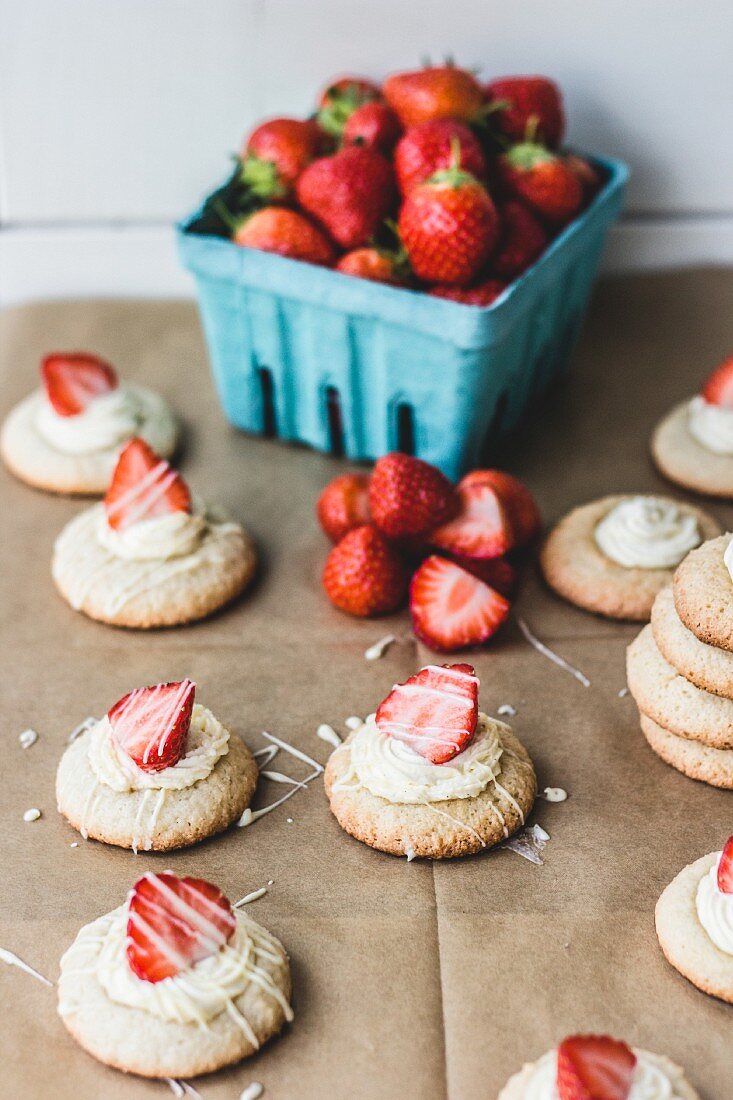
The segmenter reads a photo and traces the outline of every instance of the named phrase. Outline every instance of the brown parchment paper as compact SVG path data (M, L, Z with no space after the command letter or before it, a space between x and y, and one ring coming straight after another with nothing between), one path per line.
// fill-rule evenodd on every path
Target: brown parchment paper
M636 632L565 606L530 576L517 606L532 628L591 678L587 689L537 654L512 624L489 649L471 655L482 679L482 707L490 712L506 701L518 709L512 723L536 761L540 785L563 785L571 795L565 804L538 802L533 816L552 836L540 868L505 850L454 863L407 862L373 852L343 834L329 814L320 780L253 826L178 853L155 857L83 842L56 814L54 772L70 729L139 684L192 676L202 700L254 749L266 728L325 762L329 748L314 735L318 724L370 712L391 686L431 658L411 637L406 614L379 622L357 622L332 610L318 589L327 545L314 520L315 495L344 464L301 449L245 437L225 424L212 387L194 305L79 301L24 307L0 315L1 413L35 386L40 354L54 348L91 348L110 358L125 377L141 379L164 392L186 420L182 469L196 491L229 507L257 537L263 562L258 583L249 596L206 624L154 633L118 631L83 619L55 594L49 571L52 542L84 503L33 492L2 471L2 753L0 944L55 980L60 956L81 925L121 903L132 881L148 868L210 877L234 900L274 879L249 912L284 940L293 960L296 1022L250 1062L195 1082L205 1100L231 1100L256 1079L272 1100L338 1098L493 1099L509 1075L575 1029L608 1031L679 1061L707 1100L733 1096L732 1009L698 992L665 963L653 932L653 908L660 891L682 866L714 848L733 830L733 796L693 782L663 764L645 745L631 698L624 697L624 648ZM601 283L571 372L497 460L530 483L549 522L579 502L608 492L668 489L650 466L646 443L654 423L672 403L685 396L733 345L733 272L701 271ZM106 1100L171 1095L168 1085L125 1076L98 1064L73 1043L55 1014L55 991L0 963L0 1095L15 1099ZM391 630L401 639L380 662L365 662L364 648ZM27 726L39 732L38 743L22 751L16 737ZM276 765L298 778L306 769L282 755ZM284 788L262 788L256 806L272 801ZM733 509L710 506L725 523L733 524ZM35 805L44 815L26 824L22 812Z

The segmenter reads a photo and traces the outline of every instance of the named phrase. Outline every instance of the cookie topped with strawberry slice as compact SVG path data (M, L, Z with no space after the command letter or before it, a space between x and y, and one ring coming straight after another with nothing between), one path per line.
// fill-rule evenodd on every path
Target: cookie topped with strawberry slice
M520 828L531 810L536 792L536 779L531 758L508 726L479 710L479 679L472 665L461 663L449 665L430 664L392 688L373 714L332 754L325 771L325 787L333 814L346 832L372 847L391 854L409 857L448 858L470 854L495 846Z
M231 522L193 497L184 478L143 440L135 437L122 449L103 503L80 514L64 529L55 544L52 571L58 589L72 607L97 620L119 626L148 628L177 625L206 617L242 593L255 572L255 550L251 539L239 524Z
M253 757L240 738L234 737L210 710L196 701L196 686L190 678L133 689L116 701L101 720L90 720L83 732L68 745L59 764L55 787L59 811L83 837L137 850L166 850L186 846L220 832L242 816L253 795L259 774Z
M171 457L177 444L178 426L165 400L147 388L120 380L114 366L90 352L60 352L46 355L40 364L41 386L11 411L3 425L0 437L0 451L8 467L18 478L36 487L53 492L84 495L98 495L105 492L121 450L132 437L139 437L164 457Z
M166 872L145 874L132 886L125 904L83 927L61 960L57 1009L67 1029L85 1050L107 1065L146 1077L174 1079L208 1073L250 1056L292 1019L290 965L282 943L232 904L222 891L208 880Z

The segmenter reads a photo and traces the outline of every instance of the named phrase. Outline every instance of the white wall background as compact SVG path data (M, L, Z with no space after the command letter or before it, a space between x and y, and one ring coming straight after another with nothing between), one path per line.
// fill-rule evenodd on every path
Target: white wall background
M625 221L614 233L606 264L615 269L733 261L733 82L730 71L733 5L729 0L0 0L0 305L29 298L88 293L169 295L192 292L188 277L178 269L170 226L228 171L227 157L255 121L271 113L308 113L317 88L343 69L377 76L451 53L466 66L480 64L483 77L521 71L546 72L558 78L566 93L571 141L586 150L619 155L632 164L633 176Z

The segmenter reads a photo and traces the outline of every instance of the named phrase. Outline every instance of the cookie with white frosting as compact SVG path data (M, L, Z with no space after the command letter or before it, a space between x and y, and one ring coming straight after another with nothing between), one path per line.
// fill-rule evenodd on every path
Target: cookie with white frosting
M58 766L56 785L57 809L85 837L139 851L163 851L190 845L224 830L242 815L252 799L259 775L254 757L240 739L231 735L207 708L195 702L195 685L190 680L134 690L116 703L103 718L69 744Z
M733 836L727 840L722 851L706 855L684 868L661 894L655 910L656 931L663 952L670 964L702 991L733 1004Z
M658 496L612 495L575 508L554 527L541 550L540 563L546 583L562 597L583 609L615 619L648 621L656 594L671 582L674 569L688 552L721 532L720 525L710 515L694 506Z
M42 386L16 406L8 415L0 432L0 453L11 472L21 480L37 488L62 494L99 495L107 489L122 447L133 437L141 437L160 455L167 458L176 450L178 425L167 403L161 396L145 387L120 381L114 369L98 357L84 353L46 355L41 365Z
M733 699L733 652L707 645L699 640L680 620L675 607L671 585L659 593L652 608L651 624L656 644L663 657L687 680L699 688L728 699Z
M713 372L700 393L674 407L655 429L651 442L651 453L660 472L671 481L699 493L728 499L733 498L733 357L729 357Z
M126 904L83 927L61 960L58 988L58 1012L66 1028L84 1049L102 1062L123 1071L153 1078L186 1078L214 1071L250 1056L292 1019L290 966L284 948L276 938L242 912L234 909L221 891L207 881L165 873L144 875L131 889Z
M640 726L646 740L652 750L664 761L689 778L723 789L733 790L733 749L718 749L680 736L664 728L644 714L640 712Z
M394 855L437 859L468 855L493 847L522 827L536 796L536 776L527 752L507 725L478 712L478 679L470 665L428 666L403 684L397 685L376 711L330 756L324 779L331 810L344 831L372 847Z
M208 616L238 596L247 587L255 572L256 556L253 542L243 528L193 500L184 479L137 437L122 450L105 501L82 512L63 529L54 546L52 574L58 589L72 607L99 621L122 627L147 628L179 625Z
M683 623L703 644L733 652L733 541L729 533L706 542L690 554L676 570L673 583L673 593L676 612Z
M683 1070L666 1057L633 1047L604 1035L572 1035L563 1040L556 1049L550 1051L532 1063L528 1063L510 1079L500 1093L498 1100L576 1100L580 1097L602 1097L613 1100L699 1100L699 1095L686 1079Z

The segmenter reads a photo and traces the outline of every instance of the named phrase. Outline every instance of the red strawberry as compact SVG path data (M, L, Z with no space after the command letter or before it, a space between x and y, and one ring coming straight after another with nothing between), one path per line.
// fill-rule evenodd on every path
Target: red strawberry
M426 122L410 128L399 141L395 150L394 163L398 184L402 194L407 195L415 186L431 177L436 171L449 168L452 162L453 143L457 141L460 149L459 168L482 180L485 176L487 169L486 161L481 146L471 130L466 125L451 119L440 119Z
M701 393L706 402L727 408L733 408L733 355L720 364L707 380L704 385Z
M441 666L429 665L403 683L397 684L379 706L376 713L376 723L380 731L404 743L433 764L444 764L464 750L474 736L478 718L478 698L479 682L473 667L467 663Z
M520 202L509 200L499 207L501 230L498 246L492 257L490 266L493 274L511 281L531 266L548 245L548 238L544 228L532 212Z
M582 188L585 202L589 201L601 188L603 181L601 174L589 160L573 153L565 155L564 160L566 164L575 174L578 178Z
M184 480L140 438L133 438L122 450L113 474L111 483L104 500L104 504L108 525L116 530L121 530L140 521L177 512L191 512L190 492Z
M404 275L405 263L397 256L374 247L363 247L344 254L335 265L335 269L341 273L374 281L398 285L404 282Z
M319 159L307 167L297 182L297 197L302 207L322 224L343 249L353 249L367 243L393 208L396 192L392 168L388 161L376 150L360 146L347 146L332 156Z
M139 979L154 983L176 975L199 961L217 953L229 941L236 929L236 917L228 900L218 888L205 880L189 877L179 877L171 872L155 873L149 872L135 883L127 899L128 913L126 955L129 967Z
M369 508L368 487L369 480L366 474L348 473L336 477L326 486L319 496L316 508L318 520L326 535L336 544L347 534L356 527L368 524L372 521Z
M451 300L468 305L483 307L489 307L504 292L508 284L502 280L490 278L470 287L459 287L438 285L431 288L429 293L433 296Z
M234 231L233 242L241 246L275 253L298 260L314 264L329 266L335 261L335 251L330 241L319 228L298 212L280 207L265 207L244 219Z
M460 503L460 510L455 517L433 531L429 539L436 547L446 550L455 555L479 559L489 559L501 556L513 547L513 533L509 515L497 491L490 484L467 484L463 480L456 489Z
M449 652L485 642L497 631L509 614L510 604L502 595L455 563L436 555L427 558L414 574L410 587L410 610L414 632L430 649Z
M435 467L419 459L395 451L380 458L375 464L369 484L369 500L374 523L388 538L397 539L421 537L454 513L457 507L454 488L448 479Z
M404 600L406 585L405 569L401 558L384 536L372 526L360 526L350 531L330 552L327 558L322 577L323 586L330 601L338 608L355 616L364 617L389 613L397 609Z
M562 97L559 87L550 79L540 76L517 76L496 79L488 84L485 89L489 102L497 105L495 115L500 131L513 141L522 142L526 136L528 126L534 122L534 130L549 148L558 148L563 136L565 123Z
M323 135L314 121L285 118L274 118L260 125L248 137L242 153L242 181L256 195L267 200L287 197L292 190L298 177L304 168L319 155Z
M518 576L516 568L504 557L483 560L454 556L454 561L464 569L498 592L507 599L511 599L515 594L518 584Z
M359 144L373 148L386 155L391 153L402 131L398 118L387 104L381 101L370 101L357 107L349 117L344 125L342 138L344 145Z
M319 108L316 116L318 124L323 131L335 138L341 138L346 123L355 110L361 105L381 99L381 91L378 85L366 78L348 75L337 78L326 87L319 97Z
M76 353L54 353L43 358L41 365L42 378L48 400L58 415L66 417L77 415L83 412L94 399L117 388L118 384L116 373L110 365L95 355L80 352Z
M113 738L118 747L145 772L157 772L176 764L183 755L190 724L195 694L195 684L188 679L134 690L119 700L108 712Z
M387 101L397 114L405 128L436 119L453 119L461 121L470 121L479 115L484 104L484 93L479 83L469 71L450 65L424 68L416 71L393 74L384 83L382 91Z
M571 220L581 207L583 197L582 188L577 175L561 158L535 142L526 141L513 147L498 159L498 166L501 179L508 192L526 203L544 220L554 227L562 226Z
M723 848L717 871L717 882L718 888L722 893L729 894L733 894L733 836L729 836Z
M601 1035L575 1035L567 1038L559 1045L557 1052L557 1088L561 1100L627 1100L631 1091L637 1059L632 1050L623 1042Z
M538 506L532 494L522 482L504 471L490 469L473 471L464 477L459 484L459 489L477 485L490 485L496 492L503 507L508 516L512 532L512 547L520 547L530 542L540 531L542 523Z
M489 194L473 176L456 167L460 151L454 145L454 163L449 169L437 171L429 180L417 186L407 195L399 214L398 229L412 268L417 276L431 283L466 286L477 277L497 241L499 230L499 217Z

